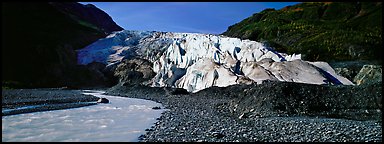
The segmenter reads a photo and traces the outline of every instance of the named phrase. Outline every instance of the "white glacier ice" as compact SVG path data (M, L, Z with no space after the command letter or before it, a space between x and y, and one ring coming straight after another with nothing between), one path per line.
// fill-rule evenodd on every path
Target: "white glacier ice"
M152 81L151 86L161 87L165 86L169 86L186 89L191 92L195 92L213 86L223 87L234 84L245 83L249 84L253 82L260 83L264 80L274 80L318 84L339 84L354 85L350 81L336 74L331 67L323 62L309 62L301 60L301 54L294 54L290 55L283 53L279 53L259 42L248 40L243 40L219 35L192 33L181 33L146 31L136 31L123 30L114 33L78 51L78 64L87 64L94 61L103 63L109 66L117 64L122 60L137 57L149 60L153 63L153 69L156 74Z

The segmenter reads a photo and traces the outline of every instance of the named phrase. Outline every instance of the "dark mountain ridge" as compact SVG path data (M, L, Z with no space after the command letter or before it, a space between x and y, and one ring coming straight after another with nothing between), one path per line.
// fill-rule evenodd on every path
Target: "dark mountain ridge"
M92 5L84 5L73 2L48 2L33 3L25 2L7 2L2 4L2 85L19 88L38 87L59 87L102 86L109 85L108 79L101 73L102 69L95 64L92 66L81 66L77 65L77 56L75 50L82 48L101 38L103 38L113 31L116 31L124 29L119 26L104 12Z

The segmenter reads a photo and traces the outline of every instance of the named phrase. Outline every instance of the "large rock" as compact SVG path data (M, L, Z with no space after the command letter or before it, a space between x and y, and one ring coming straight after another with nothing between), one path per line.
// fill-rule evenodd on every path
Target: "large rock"
M329 63L331 66L335 71L335 73L346 78L351 81L354 81L354 78L359 72L363 66L369 64L373 64L372 62L368 61L357 60L355 61L345 61L333 62Z
M353 79L357 74L359 70L356 70L358 71L351 69L347 68L343 67L345 68L334 68L334 69L337 74L342 76L352 81L353 81Z
M109 100L106 98L99 98L97 102L98 103L109 103Z
M364 65L363 67L355 77L354 80L354 82L358 85L371 83L380 82L382 81L382 66L380 65Z
M145 84L150 83L150 81L155 75L154 70L153 72L152 66L153 64L147 60L138 58L134 58L136 59L124 60L119 64L117 66L114 71L114 76L118 77L119 81L119 83L123 84L125 86L140 84L145 83Z

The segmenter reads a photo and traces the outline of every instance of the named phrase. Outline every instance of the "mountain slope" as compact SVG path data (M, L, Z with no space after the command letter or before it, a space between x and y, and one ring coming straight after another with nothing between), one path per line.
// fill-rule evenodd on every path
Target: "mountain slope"
M22 3L8 2L2 4L2 74L3 86L6 85L17 87L47 87L70 86L83 86L88 84L101 85L106 82L101 80L100 76L85 66L77 66L75 49L81 48L109 34L111 31L122 30L122 28L115 24L107 14L91 5L84 5L77 3ZM95 23L96 17L100 19ZM95 17L87 17L92 14Z
M109 15L91 4L84 5L77 3L69 3L71 2L63 3L57 3L51 2L50 4L60 11L66 15L70 16L72 19L78 21L81 25L92 27L97 30L106 33L104 34L109 34L114 31L118 31L123 29L115 23Z
M296 53L301 53L304 60L315 61L319 60L329 62L351 60L362 60L379 61L381 64L382 50L382 2L322 2L310 3L308 2L286 7L279 10L267 9L259 13L253 15L236 24L229 27L223 35L258 41L266 41L278 51L285 52L289 54Z

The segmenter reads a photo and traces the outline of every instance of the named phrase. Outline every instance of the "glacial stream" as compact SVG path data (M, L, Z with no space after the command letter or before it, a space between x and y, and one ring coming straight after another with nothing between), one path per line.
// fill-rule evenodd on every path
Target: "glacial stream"
M121 97L115 96L104 95L102 91L88 91L84 94L91 94L98 97L105 97L111 102L107 104L100 104L76 108L48 111L28 113L6 116L2 116L2 141L5 142L87 142L137 142L140 135L146 133L145 129L150 128L157 121L156 118L160 117L162 112L165 110L161 104L156 102L147 100ZM159 107L162 109L151 109L154 107Z

